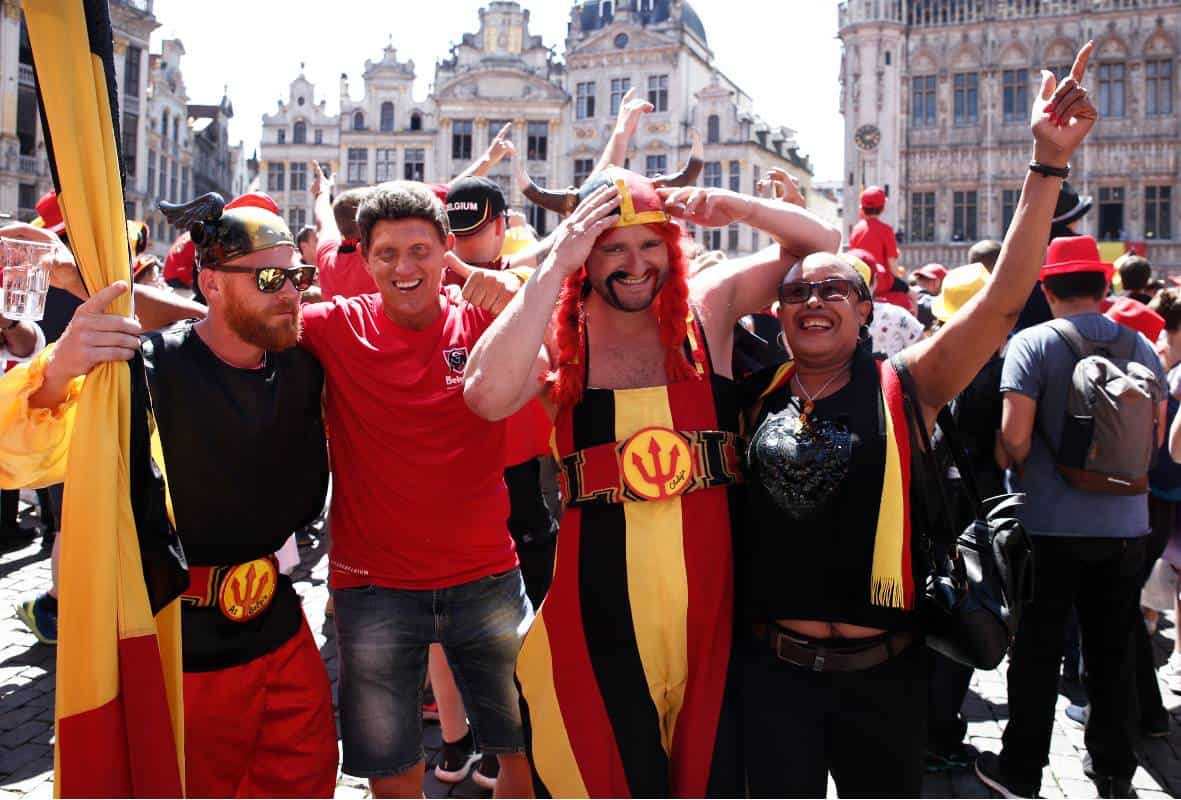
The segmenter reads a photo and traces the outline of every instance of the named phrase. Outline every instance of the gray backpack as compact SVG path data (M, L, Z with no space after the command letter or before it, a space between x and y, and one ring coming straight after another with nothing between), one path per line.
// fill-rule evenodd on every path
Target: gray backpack
M1055 457L1058 470L1071 486L1082 491L1119 495L1138 495L1148 492L1148 472L1155 454L1161 389L1153 369L1134 360L1139 333L1122 325L1117 339L1112 342L1095 342L1085 338L1068 319L1057 319L1047 323L1067 344L1077 360L1072 373L1060 441Z

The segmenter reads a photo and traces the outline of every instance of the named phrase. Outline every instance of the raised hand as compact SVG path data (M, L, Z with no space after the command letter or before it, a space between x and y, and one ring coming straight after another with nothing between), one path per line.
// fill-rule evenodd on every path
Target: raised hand
M1059 84L1049 71L1043 70L1041 87L1031 112L1031 128L1035 141L1035 160L1052 166L1065 166L1073 152L1089 132L1098 118L1098 112L1090 100L1087 91L1082 85L1089 60L1094 48L1094 41L1088 41L1078 53L1069 76Z
M806 207L806 201L799 188L799 181L781 169L773 167L768 170L766 175L756 184L756 193L761 196L765 194L772 199L780 199L786 202L802 207Z
M509 137L511 132L512 126L512 122L507 122L496 135L491 142L488 148L487 155L490 161L494 164L498 162L507 156L512 157L515 153L515 146Z
M105 313L105 309L117 298L129 290L128 283L119 281L100 290L75 310L74 316L57 343L46 373L48 382L51 374L58 380L68 380L87 373L101 363L130 360L139 348L142 326L134 318Z
M27 241L48 243L54 246L53 252L44 258L43 262L50 270L50 285L66 291L84 300L88 297L74 256L57 235L47 229L35 227L26 223L15 222L0 228L0 236Z
M613 183L599 188L580 203L568 217L564 219L555 231L553 245L546 261L564 277L573 274L584 265L598 237L612 226L616 220L613 213L618 207L620 202L619 191Z
M654 106L645 99L641 97L637 87L631 87L625 94L621 101L617 118L616 129L625 132L629 139L635 131L643 115L654 111Z
M313 197L318 197L321 193L326 192L331 193L334 187L334 182L331 178L324 174L321 169L318 161L314 160L311 163L313 171L313 178L310 187L310 191Z
M448 251L443 255L446 267L464 281L463 296L467 302L477 307L488 311L495 315L501 312L523 284L518 276L510 272L491 270L472 266L458 258L453 251Z
M664 208L669 215L704 227L723 227L732 223L746 220L753 213L755 202L752 198L726 189L689 186L678 188L664 188L656 190L664 202Z

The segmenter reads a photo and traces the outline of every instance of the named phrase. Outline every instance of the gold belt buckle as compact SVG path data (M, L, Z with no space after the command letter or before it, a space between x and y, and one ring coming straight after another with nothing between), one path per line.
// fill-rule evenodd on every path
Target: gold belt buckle
M261 614L269 607L274 595L278 574L277 563L273 557L258 559L231 567L223 576L218 591L218 606L225 617L236 622L245 622L255 618Z
M691 486L693 475L693 456L688 442L680 433L663 427L648 427L638 431L626 440L619 452L621 472L624 483L634 494L645 500L660 500L682 495Z

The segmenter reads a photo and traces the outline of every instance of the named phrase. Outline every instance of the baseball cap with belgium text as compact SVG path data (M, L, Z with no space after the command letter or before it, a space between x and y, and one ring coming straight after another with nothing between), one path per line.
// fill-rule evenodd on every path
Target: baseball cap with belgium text
M445 206L451 231L459 237L473 235L480 231L487 223L504 214L507 209L507 204L501 188L493 181L484 177L476 176L459 179L451 185L447 194Z

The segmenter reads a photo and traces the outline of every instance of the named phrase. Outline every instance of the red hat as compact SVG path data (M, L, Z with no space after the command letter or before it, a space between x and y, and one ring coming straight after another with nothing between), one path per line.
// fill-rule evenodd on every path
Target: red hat
M848 249L847 254L858 258L866 263L874 273L874 295L883 295L892 289L893 277L890 273L888 267L879 263L875 256L866 250L859 248Z
M277 215L281 216L280 209L274 200L268 195L262 192L248 192L232 200L223 207L227 210L247 206L260 208Z
M860 196L860 205L862 209L873 210L885 208L886 200L886 193L881 187L875 186L870 186L863 190Z
M943 280L946 276L948 271L944 265L936 263L930 263L915 271L915 275L934 280Z
M195 259L195 247L189 232L184 232L172 245L165 259L163 274L164 280L177 280L186 286L191 287L193 283Z
M38 226L57 234L64 232L66 228L58 200L56 191L51 190L38 200L35 207L39 216L40 225Z
M1155 343L1166 324L1164 318L1154 311L1138 301L1128 297L1122 297L1117 299L1106 313L1107 317L1119 323L1139 332L1148 338L1150 342Z
M1090 272L1103 273L1110 282L1113 272L1113 264L1101 261L1097 243L1093 237L1085 235L1081 236L1058 237L1053 239L1048 246L1045 263L1040 274L1041 279L1057 275Z

